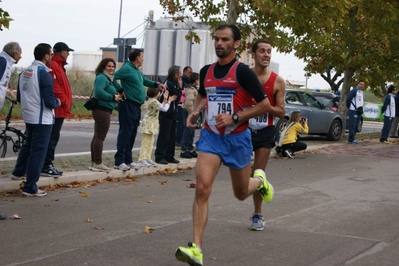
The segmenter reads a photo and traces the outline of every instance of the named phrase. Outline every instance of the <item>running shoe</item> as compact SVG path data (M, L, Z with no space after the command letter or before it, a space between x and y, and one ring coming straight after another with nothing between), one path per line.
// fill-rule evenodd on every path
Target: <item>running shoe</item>
M22 195L25 196L32 197L34 196L39 197L43 197L47 195L47 192L43 190L38 189L36 193L32 193L24 192L23 190Z
M189 242L187 247L180 246L176 249L175 256L178 261L185 262L192 266L202 266L203 264L203 256L202 252L199 248L198 249L194 243Z
M57 178L61 176L62 176L63 172L62 171L58 171L53 165L49 165L47 168L43 169L40 175L46 177L50 177Z
M291 158L295 158L295 157L292 151L290 150L285 150L285 153L287 157Z
M118 169L123 171L127 171L130 170L130 166L129 168L125 163L120 164L118 167L118 165L114 165L114 169Z
M261 169L258 169L254 171L254 175L252 176L262 180L263 184L257 188L262 197L265 202L269 203L272 201L274 194L274 189L272 185L267 181L265 172Z
M105 172L109 173L111 170L112 169L108 167L102 163L100 164L96 164L94 163L90 170L98 172Z
M26 180L26 176L18 176L12 175L9 177L13 180Z
M145 167L149 167L153 166L146 161L146 160L142 160L138 161L138 163Z
M155 162L150 159L145 160L147 161L147 164L148 162L151 166L156 167L157 165Z
M264 230L265 221L264 220L263 216L259 214L253 214L250 220L252 220L252 223L250 227L250 230L255 231L260 231Z
M137 170L142 167L144 166L140 163L138 161L137 163L133 162L129 164L128 163L128 167L129 167L133 169Z

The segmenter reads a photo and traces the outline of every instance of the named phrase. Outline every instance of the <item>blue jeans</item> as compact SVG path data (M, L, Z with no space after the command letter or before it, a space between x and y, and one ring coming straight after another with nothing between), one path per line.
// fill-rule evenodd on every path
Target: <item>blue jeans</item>
M27 138L25 142L24 142L18 155L17 161L12 174L16 176L22 176L26 173L26 182L22 190L29 193L36 193L38 189L36 184L39 179L40 175L47 151L51 133L52 125L26 124L26 129L25 133Z
M181 146L181 150L184 151L190 151L194 150L193 145L194 138L195 134L195 129L185 127L183 132L183 136ZM183 110L184 120L186 120L188 116L188 111L184 109Z
M117 140L117 151L114 157L115 161L115 165L118 166L123 163L129 164L132 163L132 151L137 133L137 131L141 117L141 109L139 104L132 103L131 101L126 100L118 104L119 130Z
M386 141L388 140L389 132L391 127L392 121L393 118L386 116L384 116L383 128L382 129L381 133L380 142Z
M51 131L50 138L44 163L43 168L43 170L47 169L50 165L52 165L55 158L55 150L57 145L60 138L60 133L64 120L64 118L56 118Z
M353 142L355 139L355 137L359 121L360 121L360 115L358 115L356 110L349 110L349 135L348 142Z

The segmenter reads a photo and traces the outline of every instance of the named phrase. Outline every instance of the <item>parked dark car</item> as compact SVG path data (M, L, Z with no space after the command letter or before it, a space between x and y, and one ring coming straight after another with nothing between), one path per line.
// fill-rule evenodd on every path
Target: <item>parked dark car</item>
M300 111L303 117L308 118L309 131L309 135L317 135L326 136L328 140L338 141L343 133L342 131L346 124L345 118L339 113L328 108L314 97L305 91L297 90L287 89L285 93L285 105L286 113L285 117L278 120L277 125L277 132L281 131L288 121L290 116L293 111Z
M334 111L338 112L338 107L340 99L340 95L335 95L331 93L327 92L312 92L312 96L313 96L328 108L329 108ZM361 132L362 131L363 121L363 116L360 116L360 121L357 127L357 132ZM349 119L347 115L346 122L346 130L349 130Z

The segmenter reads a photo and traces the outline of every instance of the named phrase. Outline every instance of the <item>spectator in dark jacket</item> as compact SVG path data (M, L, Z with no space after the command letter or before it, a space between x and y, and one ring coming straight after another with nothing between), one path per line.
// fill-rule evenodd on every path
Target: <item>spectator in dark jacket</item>
M181 80L182 71L180 66L171 66L168 71L168 75L166 83L166 88L169 92L169 96L177 95L176 100L171 103L170 107L167 112L161 112L159 115L159 135L158 135L155 153L155 159L157 164L179 163L179 161L174 158L175 152L175 140L177 111L177 107L181 97L182 93L182 78Z
M184 92L185 94L184 88L185 88L191 84L190 80L190 76L192 72L192 68L190 66L186 66L183 70L183 75L181 76L182 82L182 88L183 88L182 92L183 94L177 108L178 112L177 118L176 133L176 146L181 146L182 142L183 134L184 130L186 127L182 105L185 99L185 97Z
M383 128L382 128L380 140L381 143L389 144L388 138L392 121L395 116L395 102L394 97L396 93L396 89L394 85L390 85L382 107L381 110L383 114L384 120Z

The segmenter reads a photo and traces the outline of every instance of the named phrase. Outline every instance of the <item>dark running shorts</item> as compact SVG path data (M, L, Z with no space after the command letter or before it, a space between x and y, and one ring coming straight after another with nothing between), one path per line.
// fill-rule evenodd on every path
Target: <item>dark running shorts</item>
M252 145L254 151L260 148L272 148L276 145L275 144L276 126L269 126L262 129L256 130L249 129L251 130Z

